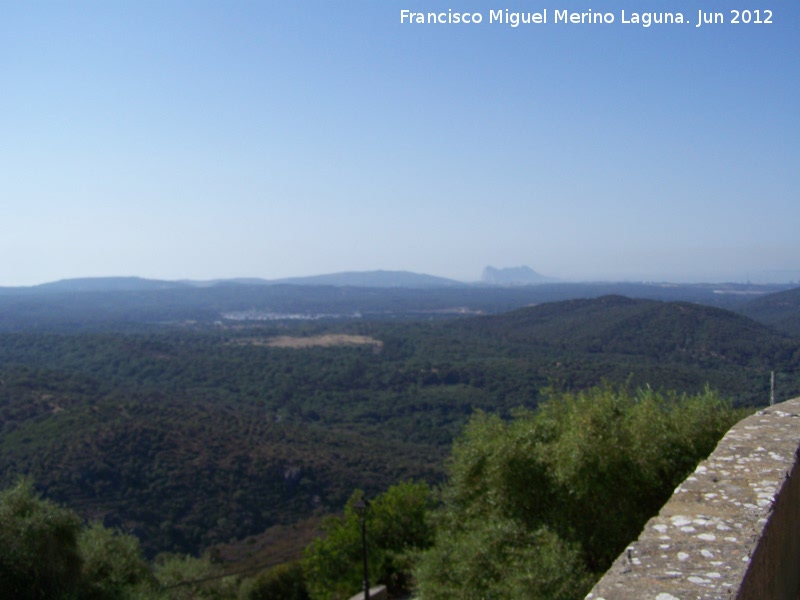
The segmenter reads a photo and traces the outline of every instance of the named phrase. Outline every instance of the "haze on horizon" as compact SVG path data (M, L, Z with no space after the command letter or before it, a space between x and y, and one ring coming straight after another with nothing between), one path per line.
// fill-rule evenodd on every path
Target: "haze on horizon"
M14 1L0 3L0 165L0 286L30 285L74 277L135 276L160 279L279 278L349 271L404 270L475 282L485 266L530 266L542 275L567 280L727 281L784 282L800 280L800 35L800 4L750 1L749 9L773 9L773 25L661 26L472 26L400 24L399 12L410 5L396 0L301 0L293 3L177 0L172 2ZM693 20L698 6L689 0L597 0L594 11L683 10ZM493 7L476 0L428 0L424 9L487 11ZM571 0L556 7L583 10L583 3ZM527 4L509 0L509 8L532 10ZM736 7L716 2L714 11Z

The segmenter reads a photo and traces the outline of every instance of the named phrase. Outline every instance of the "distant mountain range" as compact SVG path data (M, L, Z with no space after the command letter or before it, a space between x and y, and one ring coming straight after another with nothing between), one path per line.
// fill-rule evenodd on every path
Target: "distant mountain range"
M612 295L643 299L688 302L730 309L790 334L800 335L800 290L788 290L786 285L617 283L567 283L510 284L464 283L449 279L401 271L367 271L275 280L253 279L232 279L208 281L169 281L124 277L70 279L35 286L0 288L0 331L21 331L32 328L37 329L134 326L148 324L193 322L212 323L234 317L245 320L316 319L390 319L449 318L479 313L496 314L527 306L559 301ZM499 270L499 279L507 281L519 280L516 275L531 276L527 268Z
M66 279L32 286L0 287L0 295L22 293L125 292L146 292L150 291L229 287L302 286L319 286L423 290L503 287L501 288L517 288L556 286L564 289L589 286L603 291L586 295L616 294L630 295L630 288L649 287L665 291L656 295L657 299L681 299L696 300L681 294L674 298L667 289L686 290L709 290L718 295L741 295L736 304L765 294L790 289L792 284L691 284L628 282L563 282L555 278L544 276L527 266L500 268L486 266L479 282L466 282L427 274L398 270L350 271L310 276L274 279L252 278L233 278L206 280L164 280L135 277L95 277ZM585 295L570 292L551 295L545 300L554 300Z
M142 291L198 287L204 288L225 285L285 285L423 289L428 288L455 288L475 285L448 278L399 270L372 270L368 271L351 271L311 276L274 279L252 278L233 278L210 280L183 280L173 281L149 279L138 277L103 277L66 279L23 288L0 287L0 292L23 289L34 292L87 292L110 291ZM480 282L485 285L525 285L556 282L557 280L540 275L527 266L499 269L487 265Z
M481 279L482 283L497 285L526 285L557 282L556 279L543 276L527 266L523 266L508 268L496 268L488 265L484 270Z
M380 288L413 288L411 289L464 287L470 284L442 277L405 271L375 270L373 271L356 271L301 277L284 278L271 280L259 278L236 278L209 280L185 280L173 281L139 278L141 277L104 277L67 279L26 287L0 287L0 292L20 291L39 292L96 292L143 291L188 288L204 288L233 285L252 286L287 285Z
M451 279L435 276L404 271L373 270L375 271L351 272L345 272L304 277L298 277L272 280L267 283L276 284L351 286L358 287L374 287L391 288L395 287L410 288L451 287L463 287L468 284Z
M186 287L185 283L171 281L148 279L137 277L97 277L95 278L77 278L61 280L24 288L0 288L5 290L16 289L26 289L32 291L55 292L90 292L113 291L144 291L164 289L173 289L177 287Z

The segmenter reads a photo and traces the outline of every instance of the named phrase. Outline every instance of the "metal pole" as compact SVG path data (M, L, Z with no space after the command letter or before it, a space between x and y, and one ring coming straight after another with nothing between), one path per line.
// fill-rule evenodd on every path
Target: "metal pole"
M771 385L770 406L771 406L775 404L775 370L771 371Z
M361 522L362 548L363 558L363 573L364 577L363 582L364 600L369 600L370 596L369 591L368 562L367 553L366 530L366 518L369 505L369 501L362 497L357 500L353 505L355 512L360 516Z
M368 573L367 547L366 542L366 514L364 514L361 519L362 537L363 561L363 566L364 578L363 582L364 596L364 600L370 600L370 595Z

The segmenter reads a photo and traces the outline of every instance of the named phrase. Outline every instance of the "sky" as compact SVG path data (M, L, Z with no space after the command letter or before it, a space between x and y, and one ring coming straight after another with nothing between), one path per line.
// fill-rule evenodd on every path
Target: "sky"
M800 4L794 0L296 0L289 1L197 0L0 0L0 286L22 286L75 277L134 276L161 279L276 278L373 269L414 271L467 281L479 280L482 268L526 265L547 276L570 280L800 282ZM402 11L481 15L482 23L402 23ZM547 11L548 23L511 25L490 21L491 10L527 13ZM609 14L614 23L555 23L556 10ZM623 23L635 13L682 13L685 23L652 24ZM721 13L724 23L697 25L699 9ZM732 23L736 10L746 10L747 23Z

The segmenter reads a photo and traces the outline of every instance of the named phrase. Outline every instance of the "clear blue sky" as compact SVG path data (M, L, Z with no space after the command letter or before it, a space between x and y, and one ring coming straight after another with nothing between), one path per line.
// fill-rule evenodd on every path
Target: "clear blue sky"
M0 286L33 284L70 277L129 275L158 278L286 277L350 270L403 269L468 280L477 280L483 267L528 265L544 274L565 279L728 280L800 280L800 4L794 0L595 0L491 0L95 1L0 1ZM400 10L481 12L483 24L401 25ZM511 26L489 23L489 10L529 11L548 9L549 24ZM630 12L682 12L691 23L644 26L620 23L622 10ZM614 25L554 24L554 10L586 11L613 13ZM772 9L772 24L730 24L733 8ZM723 12L726 23L695 28L698 8Z

